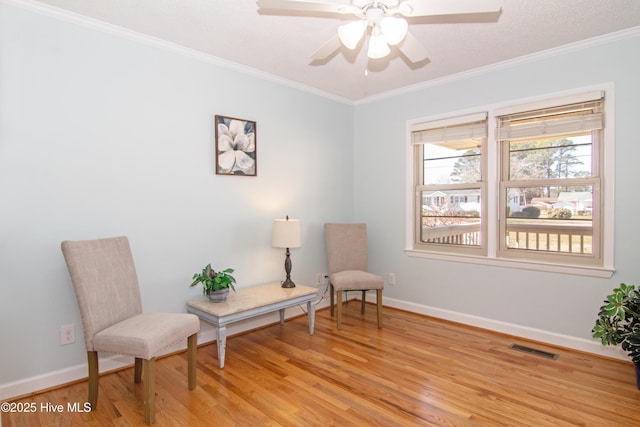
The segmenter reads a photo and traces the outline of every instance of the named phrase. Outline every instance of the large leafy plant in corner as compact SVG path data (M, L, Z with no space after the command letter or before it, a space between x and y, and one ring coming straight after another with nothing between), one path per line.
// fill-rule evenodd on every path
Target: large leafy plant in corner
M201 272L193 275L193 281L190 286L192 287L200 283L203 285L203 294L208 295L212 292L219 290L230 288L235 291L233 284L237 282L231 274L235 271L230 268L215 272L209 263Z
M592 332L594 338L599 338L603 345L621 345L622 349L628 353L634 363L640 364L640 289L636 289L634 285L627 286L623 282L620 286L614 289L612 294L608 295L600 309L597 320Z

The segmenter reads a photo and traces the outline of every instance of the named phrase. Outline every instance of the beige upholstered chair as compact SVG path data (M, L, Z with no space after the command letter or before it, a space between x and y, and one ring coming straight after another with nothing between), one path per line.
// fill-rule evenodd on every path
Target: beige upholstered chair
M188 353L188 386L190 390L195 389L196 349L199 320L195 315L184 313L154 313L142 314L140 293L137 276L128 240L125 236L95 240L62 242L62 250L73 284L82 319L85 343L88 355L89 385L89 401L92 408L96 408L98 395L98 351L131 356L135 358L134 381L138 383L143 382L144 417L147 425L155 422L155 388L154 365L155 356L162 350L187 339Z
M348 224L326 223L324 228L330 287L331 316L334 314L334 289L337 297L337 328L342 330L342 297L344 291L362 291L362 298L361 313L364 315L366 290L376 290L377 306L377 319L378 327L382 328L382 292L384 285L384 279L367 271L367 235L366 224Z

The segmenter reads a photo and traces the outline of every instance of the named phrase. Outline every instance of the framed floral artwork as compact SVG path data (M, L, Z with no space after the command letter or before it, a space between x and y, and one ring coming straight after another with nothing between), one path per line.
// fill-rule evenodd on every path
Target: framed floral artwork
M257 176L256 135L256 122L247 120L224 116L216 115L215 120L216 174L223 175L232 175L253 176Z

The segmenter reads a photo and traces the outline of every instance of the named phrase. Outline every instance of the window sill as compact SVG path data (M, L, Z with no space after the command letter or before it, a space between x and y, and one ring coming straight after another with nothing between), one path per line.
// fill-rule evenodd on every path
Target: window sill
M611 278L615 270L613 267L572 266L529 261L515 260L465 255L456 255L406 249L405 252L409 257L413 257L446 261L467 263L480 265L549 272L603 278Z

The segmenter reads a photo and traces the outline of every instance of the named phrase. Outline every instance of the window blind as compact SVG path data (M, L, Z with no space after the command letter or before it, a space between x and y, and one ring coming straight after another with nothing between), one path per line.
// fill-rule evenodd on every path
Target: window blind
M444 143L471 140L478 140L487 138L487 112L439 120L428 122L418 123L412 126L411 131L411 144Z
M498 121L497 136L499 141L506 140L514 141L521 140L527 140L582 133L602 129L604 120L602 112L603 98L596 100L549 108L514 113L497 117Z

